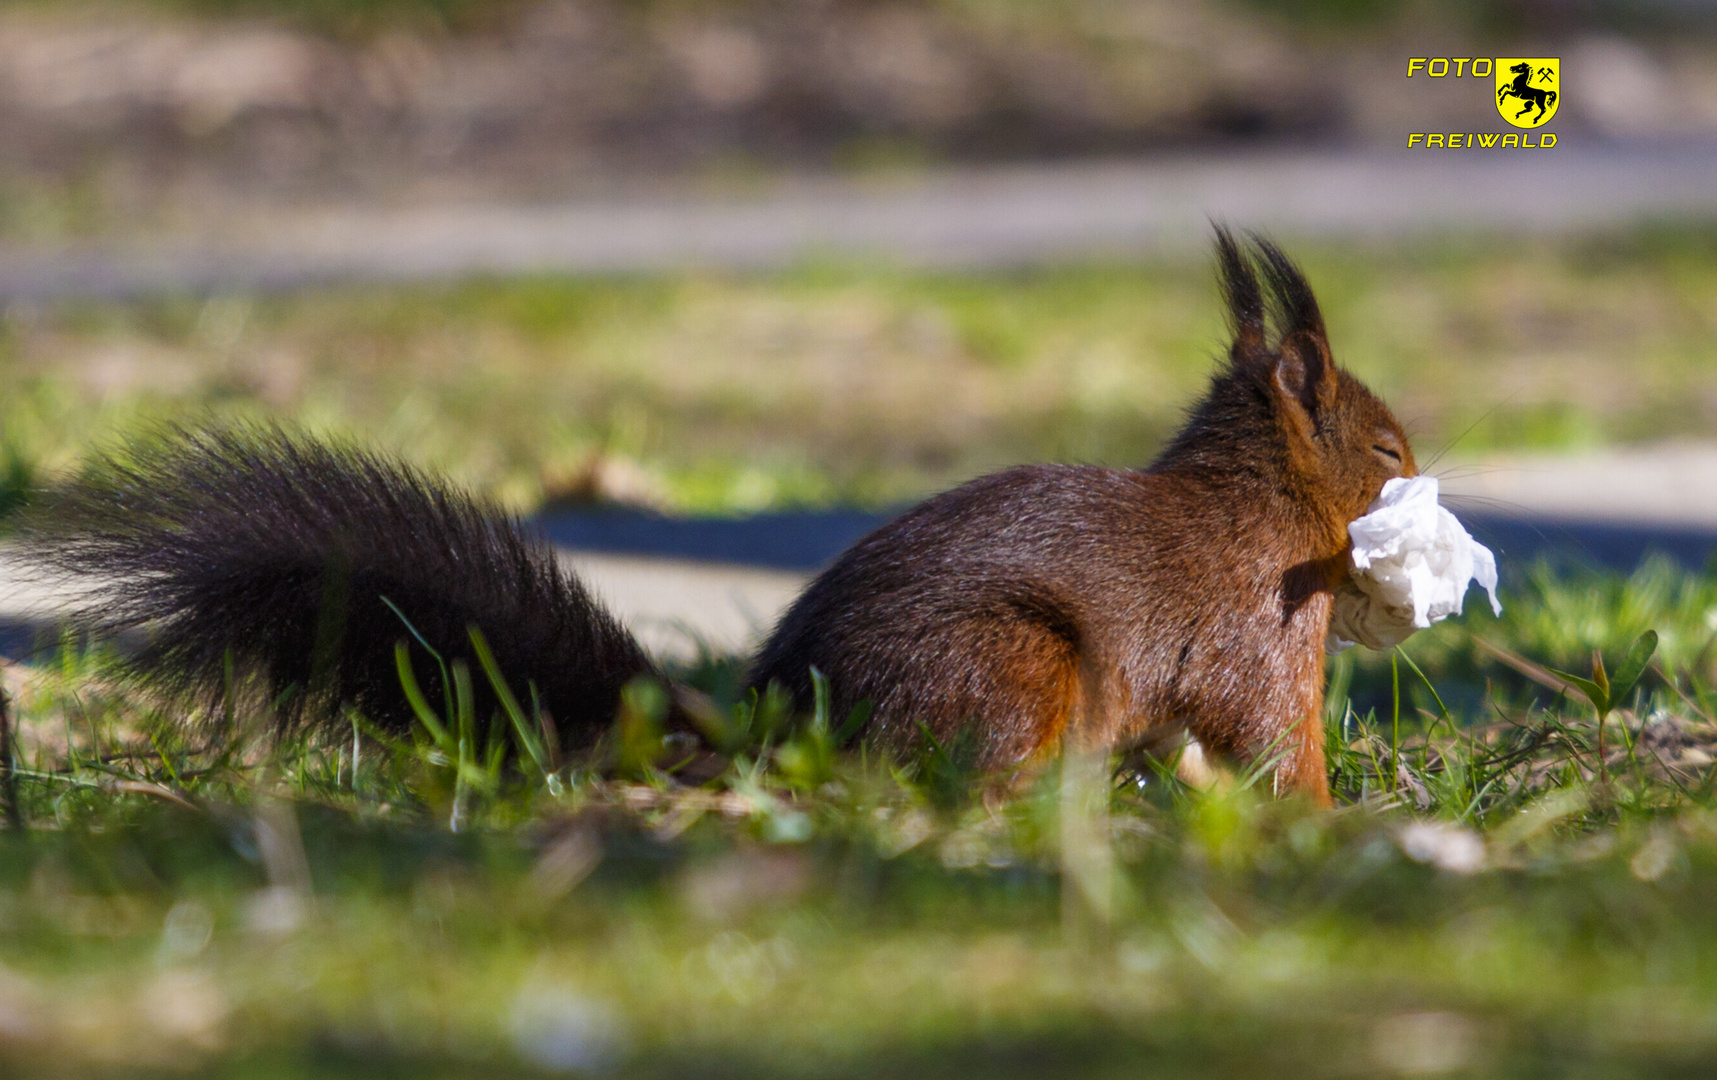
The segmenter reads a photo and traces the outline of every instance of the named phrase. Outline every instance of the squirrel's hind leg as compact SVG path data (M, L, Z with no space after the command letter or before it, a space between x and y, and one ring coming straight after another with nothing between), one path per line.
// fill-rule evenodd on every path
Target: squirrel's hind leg
M912 695L917 701L899 701L914 717L925 720L934 735L946 744L967 741L977 748L977 765L985 771L1043 764L1058 754L1067 732L1081 727L1082 669L1073 643L1054 629L1026 619L975 620L943 642L938 673L927 673Z
M1323 721L1323 689L1320 680L1310 701L1296 712L1298 716L1284 740L1271 754L1283 756L1274 771L1273 790L1278 795L1300 794L1321 808L1330 808L1333 804L1328 778Z

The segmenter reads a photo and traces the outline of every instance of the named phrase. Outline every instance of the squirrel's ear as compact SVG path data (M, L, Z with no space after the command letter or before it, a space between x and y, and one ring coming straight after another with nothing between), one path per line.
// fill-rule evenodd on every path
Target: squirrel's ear
M1324 412L1334 404L1338 380L1328 346L1321 334L1308 331L1295 331L1282 340L1273 376L1276 393L1296 419L1304 421L1303 430L1308 437L1316 428Z
M1302 272L1273 244L1255 235L1253 241L1282 335L1273 377L1276 393L1308 437L1316 428L1324 411L1334 404L1338 379L1325 336L1320 308Z

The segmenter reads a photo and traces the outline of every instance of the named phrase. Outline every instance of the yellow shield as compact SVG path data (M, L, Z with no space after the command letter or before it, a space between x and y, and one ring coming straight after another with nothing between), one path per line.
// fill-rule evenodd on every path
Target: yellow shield
M1496 104L1503 119L1517 128L1530 129L1541 127L1556 114L1559 100L1559 58L1516 58L1495 59Z

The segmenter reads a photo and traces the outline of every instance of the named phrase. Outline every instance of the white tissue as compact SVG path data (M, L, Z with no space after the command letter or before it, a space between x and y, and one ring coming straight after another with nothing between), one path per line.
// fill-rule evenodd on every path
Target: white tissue
M1501 606L1496 596L1497 570L1493 552L1472 538L1452 513L1438 504L1438 481L1431 476L1389 480L1367 513L1347 527L1352 541L1351 572L1337 590L1325 652L1337 653L1359 642L1380 651L1394 646L1415 632L1462 610L1464 595L1472 579L1488 592L1493 611L1500 616Z

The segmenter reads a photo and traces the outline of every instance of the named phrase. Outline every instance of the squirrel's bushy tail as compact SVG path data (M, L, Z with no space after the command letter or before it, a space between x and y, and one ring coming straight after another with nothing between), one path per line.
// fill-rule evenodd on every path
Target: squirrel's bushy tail
M474 656L469 627L480 629L513 693L529 708L532 690L569 744L587 741L612 721L623 685L654 668L634 639L516 518L439 484L397 461L266 427L240 427L194 432L177 429L133 443L91 465L80 478L47 496L24 529L24 543L38 566L89 579L93 589L83 628L105 633L142 629L144 644L129 662L137 673L172 693L209 701L225 692L235 673L260 677L285 726L331 716L347 702L387 729L402 730L412 722L396 663L396 643L410 639L416 677L432 704L443 701L441 668L420 645L425 642L447 660L466 659L483 716L488 716L488 682Z

